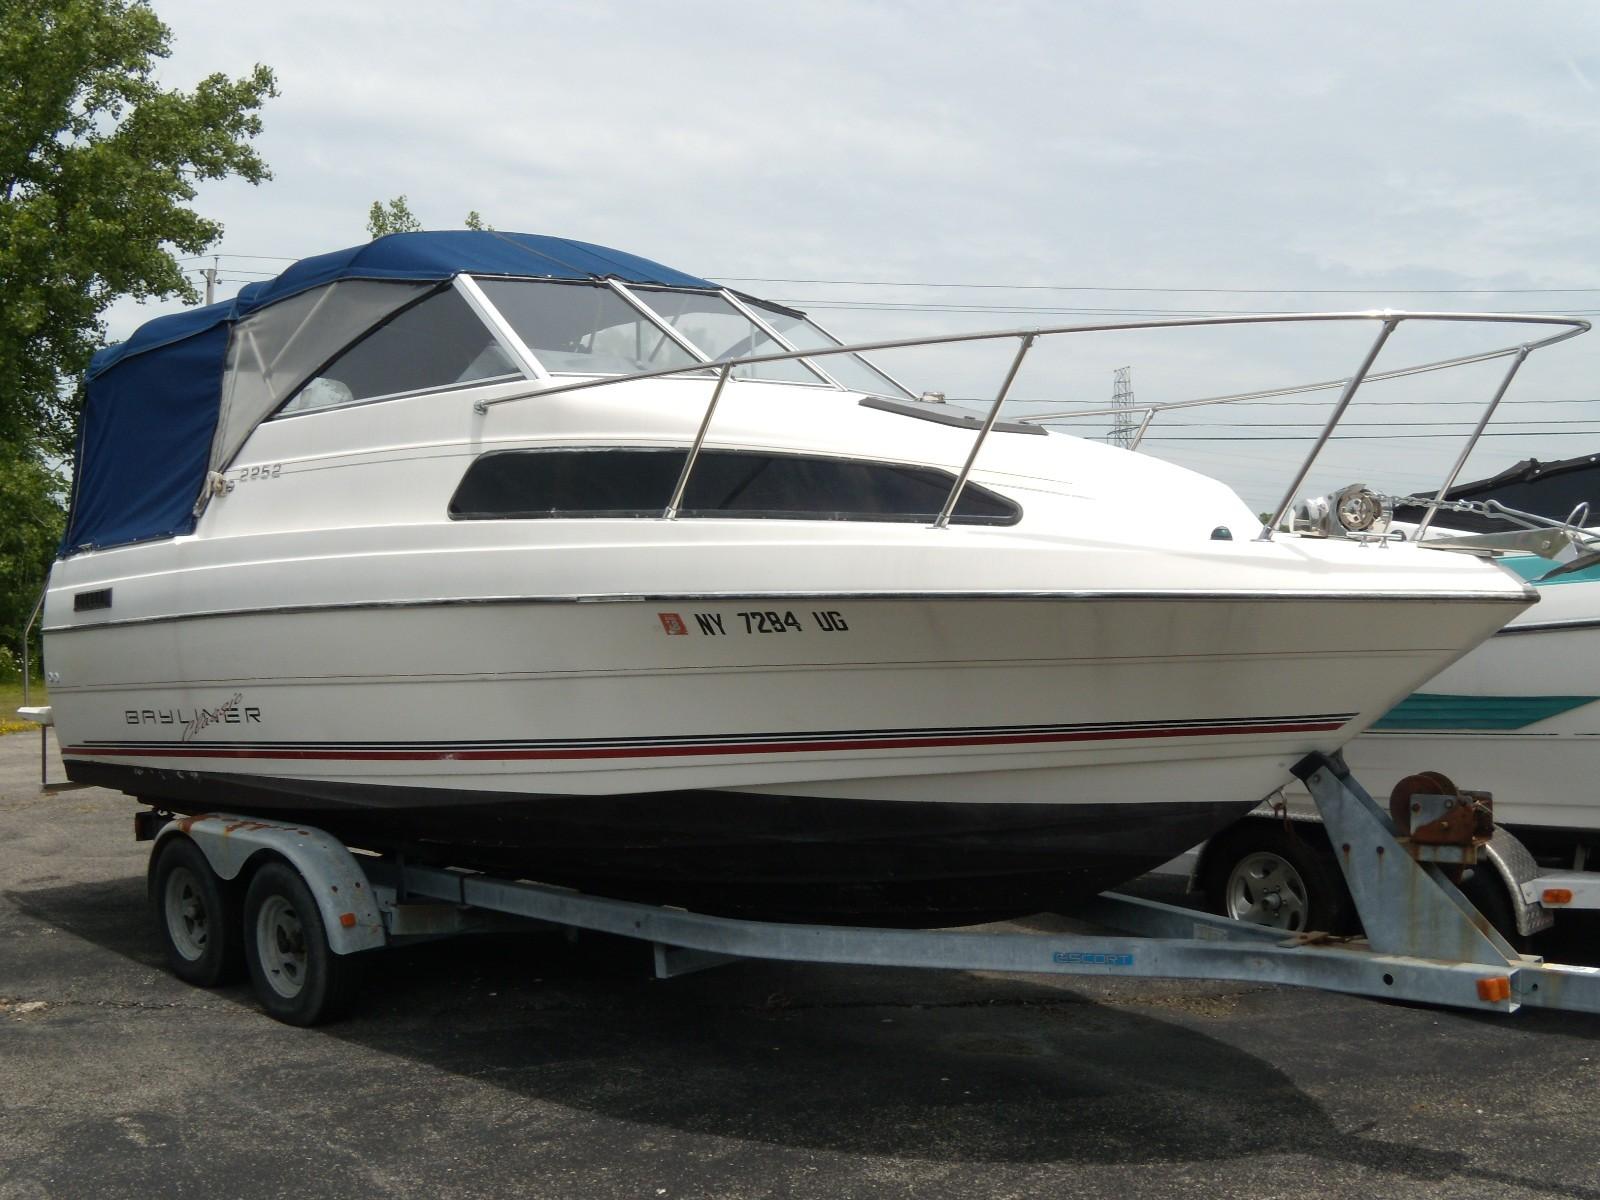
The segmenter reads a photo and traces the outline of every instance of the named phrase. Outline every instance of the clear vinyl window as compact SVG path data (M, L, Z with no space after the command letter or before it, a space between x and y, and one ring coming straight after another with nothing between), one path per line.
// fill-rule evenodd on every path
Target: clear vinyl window
M357 341L298 391L280 411L287 413L340 406L379 397L520 376L521 372L466 301L454 289L446 288L404 310Z

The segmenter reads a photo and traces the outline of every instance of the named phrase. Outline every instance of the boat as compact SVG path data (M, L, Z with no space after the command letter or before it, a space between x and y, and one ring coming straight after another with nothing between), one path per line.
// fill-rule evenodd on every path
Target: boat
M406 233L302 261L226 303L155 318L90 365L68 529L44 599L45 658L66 774L174 813L221 812L314 824L352 845L620 897L772 919L937 926L1071 906L1194 845L1280 787L1303 755L1336 750L1536 600L1528 583L1476 557L1419 546L1281 533L1220 482L1147 456L998 416L1033 342L1084 325L848 346L803 313L617 250L540 234ZM899 346L989 339L1017 344L1008 375L986 412L968 413L905 388L870 355ZM1303 319L1378 322L1380 337L1346 389L1346 403L1396 325L1427 315L1355 313ZM1588 328L1575 318L1485 316L1561 326L1542 346Z
M1347 750L1353 767L1384 787L1408 773L1405 764L1425 763L1456 781L1494 794L1497 823L1507 826L1547 865L1581 868L1600 862L1600 803L1593 784L1600 761L1600 684L1594 667L1600 652L1600 562L1587 555L1559 561L1534 552L1512 550L1498 560L1539 592L1541 602L1389 711ZM1524 460L1493 476L1451 488L1445 497L1458 507L1440 509L1428 532L1433 538L1501 533L1513 527L1490 504L1559 524L1578 524L1600 540L1591 512L1600 509L1600 453L1549 461ZM1426 509L1415 504L1398 506L1395 519L1414 528Z
M1600 531L1589 515L1600 503L1600 453L1552 461L1527 459L1493 476L1424 496L1394 497L1392 534L1438 546L1476 543L1496 550L1498 564L1539 591L1541 601L1396 705L1342 751L1351 771L1382 797L1426 767L1447 793L1460 785L1491 796L1495 826L1512 833L1516 848L1497 838L1499 864L1479 867L1464 881L1469 897L1510 939L1529 937L1549 928L1549 915L1525 896L1512 899L1521 857L1548 871L1580 873L1600 868L1600 805L1592 787L1600 744L1600 693L1593 681L1600 617ZM1297 783L1200 849L1191 877L1217 912L1299 932L1311 927L1351 932L1356 918L1332 846L1302 823L1321 820L1310 793ZM1569 885L1568 902L1576 875L1549 876L1554 886ZM1287 834L1284 818L1301 824Z

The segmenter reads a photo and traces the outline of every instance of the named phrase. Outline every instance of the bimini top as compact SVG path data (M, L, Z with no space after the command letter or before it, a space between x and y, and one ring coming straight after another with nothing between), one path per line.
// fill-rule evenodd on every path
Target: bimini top
M363 245L298 261L273 280L248 285L232 300L157 318L140 327L128 340L97 352L87 374L70 517L60 554L191 532L210 471L224 468L258 423L341 349L445 281L461 274L578 281L618 280L627 283L710 289L717 285L637 256L585 242L530 234L464 230L389 235Z

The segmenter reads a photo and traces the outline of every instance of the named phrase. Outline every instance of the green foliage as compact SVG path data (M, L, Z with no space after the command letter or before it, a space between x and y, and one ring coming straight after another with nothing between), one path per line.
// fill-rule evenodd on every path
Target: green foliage
M76 403L67 382L78 378L105 336L100 314L118 297L199 299L172 252L197 256L220 237L222 227L188 208L198 182L238 176L257 184L270 174L248 142L261 130L258 109L275 91L273 73L263 65L237 80L213 73L188 92L164 89L152 78L155 64L170 53L170 32L143 0L6 0L0 7L0 76L6 91L0 117L0 443L41 449L59 459L70 456Z
M258 184L270 174L248 142L260 132L259 108L275 93L273 73L263 65L237 80L213 73L187 92L160 87L153 68L170 53L170 32L143 0L0 0L0 323L0 644L14 654L62 531L64 482L54 464L70 460L83 371L104 338L103 312L117 297L199 299L174 254L198 255L220 238L222 227L188 208L199 182L237 176Z
M394 233L421 232L426 228L410 209L407 196L402 194L386 202L374 201L368 213L367 228L370 237L374 239ZM476 231L494 231L494 227L486 223L477 210L470 210L463 221L465 228Z
M369 210L367 228L371 238L375 239L394 233L422 232L424 227L421 222L410 210L406 196L402 194L385 203L375 200Z
M57 545L64 529L63 479L29 451L0 443L0 584L0 646L15 655L20 649L23 630L46 578ZM35 628L30 648L36 674L40 660L39 633ZM0 660L0 673L4 672L6 663Z

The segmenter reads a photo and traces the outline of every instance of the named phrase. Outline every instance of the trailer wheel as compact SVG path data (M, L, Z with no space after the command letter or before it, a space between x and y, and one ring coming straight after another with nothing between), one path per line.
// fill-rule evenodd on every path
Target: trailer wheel
M175 836L167 838L158 848L150 866L150 894L168 966L177 977L196 986L213 987L239 979L243 973L236 894L212 869L203 852L189 839Z
M1352 902L1334 856L1305 837L1293 836L1278 823L1248 821L1218 840L1207 851L1205 890L1210 907L1220 915L1293 932L1322 931L1342 934L1352 921Z
M1526 950L1530 939L1521 935L1517 927L1516 914L1502 877L1492 864L1481 857L1469 877L1458 886L1466 897L1509 944L1520 952Z
M288 1024L307 1026L336 1018L346 1009L358 985L359 965L352 956L335 954L330 947L320 912L304 880L288 864L274 861L264 865L254 874L246 893L243 917L245 956L257 998L269 1015Z

